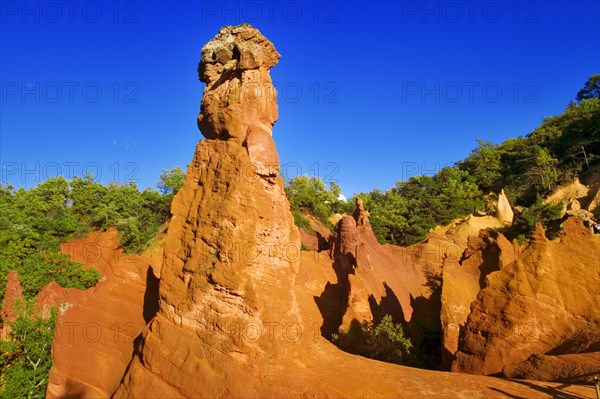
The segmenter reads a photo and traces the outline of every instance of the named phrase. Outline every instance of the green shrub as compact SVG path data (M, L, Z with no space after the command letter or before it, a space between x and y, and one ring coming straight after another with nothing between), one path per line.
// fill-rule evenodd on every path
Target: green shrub
M292 213L294 218L294 222L297 227L305 229L308 233L314 234L315 232L311 226L309 221L308 220L304 218L298 210L293 210Z
M559 234L560 230L561 214L563 206L560 204L554 205L547 203L543 203L542 199L538 198L535 204L516 213L511 227L504 231L505 235L510 239L516 238L521 243L531 236L535 228L535 224L539 221L546 230L546 234L549 239L555 238Z
M17 399L24 398L44 398L48 381L48 374L52 365L51 348L53 339L56 316L56 308L52 308L49 319L44 319L33 310L34 301L21 301L17 300L15 306L17 318L14 322L8 323L12 329L6 341L0 340L0 397Z
M305 228L309 231L313 232L308 222L304 222L301 216L301 212L309 212L325 226L333 231L333 225L328 219L334 213L346 208L346 202L339 199L341 194L341 190L339 186L333 182L330 183L330 188L328 189L320 178L303 175L286 181L285 190L297 226Z
M374 327L372 323L364 320L361 324L354 319L347 331L339 331L338 334L332 334L331 340L342 350L355 354L378 360L405 365L412 346L410 339L405 336L401 323L393 323L391 315L385 315L378 325Z
M96 285L100 278L100 274L98 270L92 268L84 269L81 263L70 261L68 256L64 254L55 252L40 252L32 254L24 260L20 267L16 268L23 288L23 293L26 298L34 298L41 290L44 286L55 280L62 288L69 288L86 289Z

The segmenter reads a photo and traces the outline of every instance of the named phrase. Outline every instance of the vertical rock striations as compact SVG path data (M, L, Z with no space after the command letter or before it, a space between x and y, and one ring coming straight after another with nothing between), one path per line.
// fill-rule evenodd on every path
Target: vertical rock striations
M13 270L8 273L3 304L0 315L1 328L0 331L0 339L7 339L11 329L8 323L13 322L18 318L15 309L16 301L23 299L22 287L19 280L17 272Z
M188 170L185 182L172 203L172 220L166 237L160 287L160 311L144 334L139 355L134 358L115 397L173 397L260 396L260 390L270 386L263 382L274 378L278 372L277 360L284 358L293 345L287 344L290 332L281 326L300 325L300 315L294 292L294 283L299 261L300 241L278 171L278 159L271 131L278 115L275 91L268 70L277 63L279 55L272 44L254 27L244 25L224 28L204 46L198 71L200 80L206 83L197 124L207 140L200 141ZM258 386L259 376L263 381L262 388Z
M558 355L596 351L594 343L600 342L600 282L599 277L600 241L585 227L580 219L570 218L564 222L564 234L557 240L547 240L542 226L538 224L530 242L510 263L499 265L499 270L488 274L483 287L472 304L465 325L461 330L455 359L452 365L453 371L487 375L499 373L525 361L535 354ZM482 268L487 262L483 259Z

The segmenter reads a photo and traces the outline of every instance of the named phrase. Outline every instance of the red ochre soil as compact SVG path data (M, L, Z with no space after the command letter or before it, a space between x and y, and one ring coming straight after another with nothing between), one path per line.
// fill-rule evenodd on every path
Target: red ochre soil
M95 232L79 239L71 240L61 246L61 251L70 255L72 260L84 263L85 267L98 269L102 276L101 281L94 287L84 291L75 289L63 289L54 282L46 286L38 296L38 305L47 310L48 306L55 306L59 308L52 351L53 361L47 392L47 398L98 397L109 397L117 387L131 358L140 333L158 309L158 279L153 275L152 266L162 261L161 248L152 248L143 255L126 255L118 246L118 236L115 228L104 232Z

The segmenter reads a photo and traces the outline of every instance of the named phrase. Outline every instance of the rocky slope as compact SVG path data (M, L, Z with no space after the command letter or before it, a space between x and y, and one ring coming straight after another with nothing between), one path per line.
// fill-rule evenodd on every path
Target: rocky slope
M118 247L119 239L115 228L104 232L93 233L83 238L71 240L61 246L61 251L71 256L72 260L84 263L86 267L94 267L101 271L102 279L96 286L87 290L64 289L53 282L43 288L37 299L39 310L44 313L51 306L57 306L59 310L52 349L53 362L46 394L46 398L60 398L71 397L88 398L109 397L117 387L133 354L139 336L146 324L156 313L158 305L157 288L158 281L150 267L159 260L151 256L157 252L152 250L143 255L127 255Z
M453 371L483 374L500 374L504 368L514 369L514 365L525 362L533 355L561 355L596 351L600 336L600 239L583 226L583 220L571 217L564 222L564 234L559 239L551 241L546 238L542 227L538 225L530 242L521 250L515 249L512 255L510 247L500 235L497 239L497 245L500 255L488 260L475 258L474 263L483 266L497 265L497 269L485 277L485 284L472 302L466 322L461 328L457 351L452 367ZM475 249L476 256L484 258L487 247ZM592 367L588 372L599 372ZM508 375L517 375L509 371Z
M313 216L309 213L303 213L302 217L309 222L312 232L310 232L304 228L300 227L299 229L301 241L305 248L315 251L322 251L330 249L333 237L331 231Z

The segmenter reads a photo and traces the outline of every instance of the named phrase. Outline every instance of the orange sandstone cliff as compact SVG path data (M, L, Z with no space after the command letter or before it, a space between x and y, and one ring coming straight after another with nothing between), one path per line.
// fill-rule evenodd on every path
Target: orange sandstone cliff
M499 269L489 274L480 266L480 279L485 276L482 288L472 302L466 322L461 329L457 352L452 365L453 371L483 374L500 374L505 367L510 375L519 375L514 367L534 355L559 355L594 352L599 350L600 336L600 240L585 227L581 219L571 217L564 222L564 235L555 240L548 240L542 227L538 224L531 240L522 251L516 250L516 258L506 243L502 244L503 237L499 236L496 244L501 255L473 262ZM597 366L587 369L588 373L598 373ZM479 258L487 255L480 250Z

